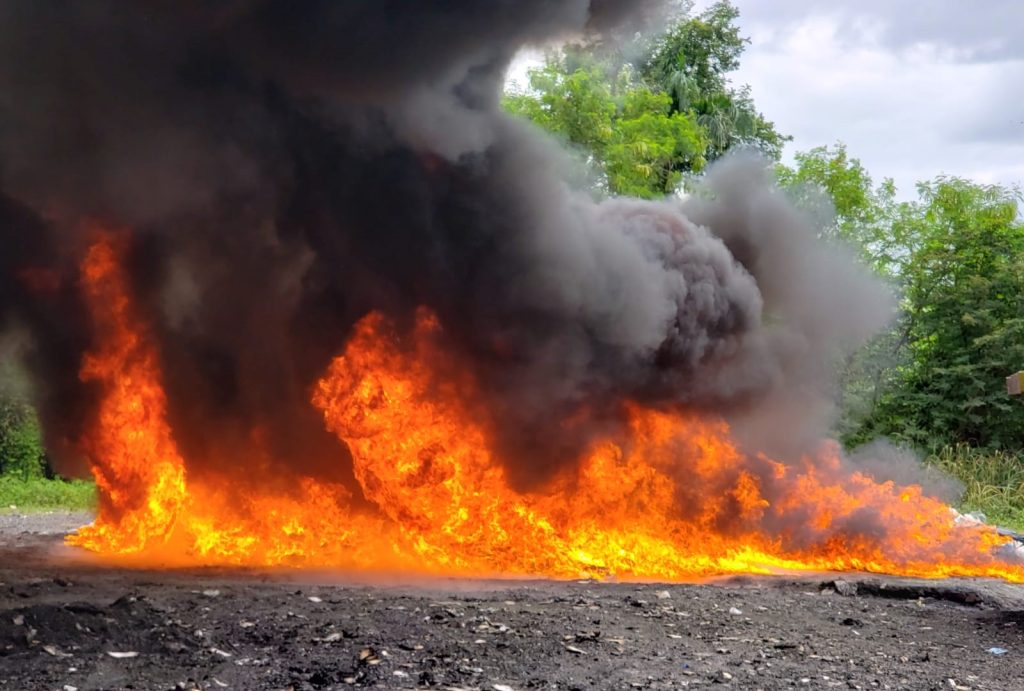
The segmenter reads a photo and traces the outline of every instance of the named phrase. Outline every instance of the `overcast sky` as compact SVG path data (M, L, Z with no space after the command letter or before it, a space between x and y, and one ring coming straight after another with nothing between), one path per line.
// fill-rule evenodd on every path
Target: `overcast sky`
M790 160L793 152L842 140L878 182L884 177L894 177L903 198L914 195L914 182L944 173L981 181L1021 185L1024 174L1024 0L732 0L741 12L740 25L751 41L734 82L750 84L756 106L783 132L794 136L784 158Z

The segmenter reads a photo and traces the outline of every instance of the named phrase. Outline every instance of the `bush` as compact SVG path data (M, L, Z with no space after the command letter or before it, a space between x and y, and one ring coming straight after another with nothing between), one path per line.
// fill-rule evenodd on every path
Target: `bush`
M95 484L90 481L82 480L47 479L42 477L37 477L26 480L9 475L0 477L0 511L12 506L20 510L43 510L54 509L77 510L90 510L95 508L96 502Z
M26 406L12 405L7 406L8 410L0 421L0 476L14 476L26 480L43 477L46 470L46 464L39 422L34 410Z
M930 457L928 463L959 479L966 486L961 502L961 508L966 511L979 511L985 514L989 522L1024 531L1024 459L1019 455L997 451L985 451L962 444L945 448Z

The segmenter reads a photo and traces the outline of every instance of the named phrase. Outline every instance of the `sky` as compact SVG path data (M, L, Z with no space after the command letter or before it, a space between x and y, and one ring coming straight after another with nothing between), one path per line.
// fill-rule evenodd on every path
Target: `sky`
M755 105L784 133L792 136L782 159L790 163L795 152L842 141L878 183L887 176L895 179L899 198L914 198L916 182L944 174L968 178L979 182L1024 186L1024 0L732 0L740 11L740 31L751 40L732 82L750 85ZM527 65L537 60L537 52L522 57L513 67L513 77L521 78ZM695 12L710 4L710 0L696 0Z
M1024 176L1024 0L732 0L741 12L740 27L751 40L733 82L750 85L756 106L784 133L794 136L783 159L790 160L794 152L842 140L877 181L892 176L903 198L914 196L914 182L945 174L966 177L980 182L1022 185Z

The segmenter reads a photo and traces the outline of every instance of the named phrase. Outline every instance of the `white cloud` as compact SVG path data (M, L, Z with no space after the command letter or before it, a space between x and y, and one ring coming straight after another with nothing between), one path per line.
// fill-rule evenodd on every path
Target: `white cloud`
M872 0L826 5L805 0L737 0L744 34L752 38L735 81L750 84L756 105L785 133L795 136L786 154L842 140L876 178L894 177L903 196L913 196L914 183L943 173L1009 185L1024 182L1024 99L1019 98L1019 85L1024 83L1024 47L1011 38L1024 24L1024 3L958 1L889 3Z

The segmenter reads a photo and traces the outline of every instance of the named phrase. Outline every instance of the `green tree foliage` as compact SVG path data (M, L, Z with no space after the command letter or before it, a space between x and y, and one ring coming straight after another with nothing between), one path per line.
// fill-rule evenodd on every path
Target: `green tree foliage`
M796 205L813 217L823 239L843 243L858 254L861 261L879 275L895 283L908 250L899 234L894 232L894 220L903 214L902 205L895 202L895 186L891 180L885 180L876 187L861 161L850 156L844 144L839 143L830 147L818 147L794 155L794 167L776 164L777 179ZM896 327L879 335L839 363L840 399L838 403L842 414L837 423L836 433L845 441L857 436L864 421L871 416L877 406L881 391L887 387L901 358L905 356Z
M748 87L732 88L728 75L739 67L741 56L748 42L740 33L736 23L740 11L727 0L720 0L697 16L684 18L652 44L638 64L645 82L669 94L672 99L672 112L691 112L707 133L708 141L707 160L713 160L739 144L756 147L774 159L778 159L783 145L790 138L779 135L773 124L755 109Z
M881 435L930 451L957 444L990 449L1024 450L1024 408L1006 396L1003 377L1024 366L1024 227L1021 222L1018 191L945 177L919 185L917 202L897 202L891 179L875 186L861 163L841 143L796 154L794 167L777 166L778 178L797 204L817 214L823 197L831 204L828 213L819 215L825 237L845 242L857 250L865 264L891 283L902 297L900 313L893 326L841 364L842 414L837 430L846 443L855 445Z
M727 74L735 69L745 44L734 22L739 13L727 2L719 2L697 17L681 16L668 34L653 42L638 38L624 50L603 43L569 46L559 53L548 54L544 65L529 71L529 88L506 93L504 104L509 112L525 117L570 143L596 173L599 191L648 198L664 196L677 190L685 175L701 171L708 161L741 144L753 145L777 158L784 139L754 108L747 89L732 89Z
M40 428L38 419L24 392L24 383L12 364L5 363L0 369L0 475L11 475L25 479L43 476L46 467Z
M634 79L630 67L624 66L613 80L609 78L605 67L580 55L550 56L546 64L530 72L530 91L506 94L505 106L508 111L528 118L547 130L562 137L579 151L596 173L601 187L612 193L649 198L667 195L679 185L682 170L701 170L706 142L703 132L690 115L671 111L669 95L654 91Z
M896 187L890 178L876 186L859 159L850 156L844 144L838 143L830 147L823 146L794 154L795 167L776 164L776 178L796 204L815 216L824 238L841 242L858 252L862 261L883 277L898 282L910 253L914 225L907 221L914 215L911 205L896 202Z
M914 240L904 268L905 314L901 338L907 349L908 362L898 369L893 386L883 394L879 405L861 436L882 433L930 450L959 442L990 449L1024 450L1024 408L1006 396L1003 382L1006 375L1024 364L1024 223L1020 221L1019 192L998 186L977 184L966 180L944 177L919 185L920 202L900 221Z

